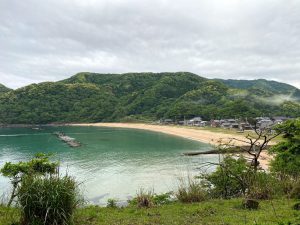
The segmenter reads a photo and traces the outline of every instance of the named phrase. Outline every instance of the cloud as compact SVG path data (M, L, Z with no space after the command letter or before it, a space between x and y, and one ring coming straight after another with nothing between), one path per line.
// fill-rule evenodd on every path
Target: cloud
M81 71L88 71L104 73L140 72L147 71L159 72L164 71L189 71L204 76L214 78L251 79L263 78L286 82L296 86L300 87L300 14L300 2L296 0L291 0L288 5L285 0L221 0L180 0L176 1L166 0L84 0L28 0L24 1L14 0L0 0L0 82L14 88L35 82L52 81L63 79Z

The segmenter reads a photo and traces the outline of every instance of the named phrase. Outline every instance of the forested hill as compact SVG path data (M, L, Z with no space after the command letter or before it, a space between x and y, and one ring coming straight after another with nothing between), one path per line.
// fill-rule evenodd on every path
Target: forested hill
M217 79L215 80L219 81L232 88L236 88L250 90L260 89L265 91L266 92L270 92L270 95L278 94L279 95L288 95L288 96L300 99L299 91L300 90L295 87L291 85L279 82L273 81L269 81L264 79L252 80L237 80L229 79L227 80Z
M12 89L10 89L5 86L1 84L0 85L0 94L5 93L10 91Z
M188 72L180 72L176 73L140 73L112 74L80 73L73 76L68 79L57 82L49 82L34 84L0 95L0 123L31 123L74 122L125 121L140 119L155 120L161 118L183 119L201 115L204 119L240 117L253 117L265 115L300 116L300 99L299 90L292 86L270 81L263 81L266 85L257 85L250 81L237 81L210 80Z

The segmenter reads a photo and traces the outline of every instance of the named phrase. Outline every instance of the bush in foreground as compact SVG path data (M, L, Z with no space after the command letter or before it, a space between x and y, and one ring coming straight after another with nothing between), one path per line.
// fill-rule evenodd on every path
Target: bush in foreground
M186 203L199 202L203 201L207 199L207 193L204 189L200 183L195 180L191 179L189 179L187 184L186 185L183 181L178 188L177 193L176 191L176 196L179 201L182 202Z
M51 162L49 159L49 155L41 153L37 153L34 158L29 161L25 162L20 162L16 163L6 162L5 164L0 170L1 175L10 178L11 183L13 187L8 203L8 206L10 206L15 198L18 196L17 190L24 176L44 176L56 174L58 173L58 169L59 163L57 162Z
M251 199L262 200L272 199L277 196L283 195L283 188L276 178L271 174L261 171L256 173L252 173L251 176L248 176L246 197Z
M173 193L174 192L170 192L161 194L155 194L154 191L145 191L142 187L137 193L136 197L131 200L128 201L131 206L136 206L140 208L148 208L154 206L158 206L168 204L174 201L175 200L171 198L171 196Z
M67 225L71 224L74 211L78 205L79 201L77 189L77 185L73 178L68 176L60 177L58 176L38 177L28 176L23 179L19 189L18 190L18 202L22 209L22 224L25 225Z

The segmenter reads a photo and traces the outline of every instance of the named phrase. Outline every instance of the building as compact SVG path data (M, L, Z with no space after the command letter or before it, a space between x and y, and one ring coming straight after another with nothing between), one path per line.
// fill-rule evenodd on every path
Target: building
M172 119L165 119L161 122L164 124L173 124L174 123Z
M209 122L207 121L202 121L199 126L201 127L205 127L209 125Z
M263 119L257 122L257 128L262 129L270 128L270 127L274 125L274 122L272 120L268 119Z
M237 123L237 120L235 119L227 119L226 121L229 123L233 124Z
M211 127L220 127L221 125L221 124L220 120L212 120L210 121Z
M239 129L240 126L239 123L231 123L231 128L234 129Z
M232 124L228 122L225 122L221 124L221 127L226 129L230 129L232 125Z
M239 129L244 131L245 130L253 130L253 127L247 122L243 122L239 124Z
M202 122L202 118L200 117L196 117L192 118L192 119L188 121L188 125L195 126L200 126L201 122Z

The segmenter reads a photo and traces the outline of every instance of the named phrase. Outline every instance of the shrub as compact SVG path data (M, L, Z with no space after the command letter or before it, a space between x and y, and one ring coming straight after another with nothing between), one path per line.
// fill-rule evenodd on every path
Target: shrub
M297 179L300 175L300 118L298 118L293 120L289 120L282 124L276 127L276 129L283 133L283 140L269 150L276 153L276 155L272 161L270 165L271 167L271 171L281 175L288 175L293 177Z
M154 205L154 201L153 200L154 195L153 191L144 191L144 189L140 189L140 190L137 194L136 199L138 208L139 207L147 207L147 208L152 206Z
M38 177L39 176L28 176L24 177L20 186L18 189L18 202L22 209L22 225L32 225L36 224L41 225L71 225L73 213L79 202L77 189L77 185L73 178L67 176L61 177L57 176Z
M229 156L225 156L224 159L216 169L216 171L210 174L202 176L203 180L202 181L206 186L209 193L211 197L216 198L226 198L239 197L244 196L251 199L270 199L276 196L283 194L290 185L286 182L282 183L272 174L261 171L257 171L252 168L248 165L246 160L242 157L238 158L234 158Z
M258 209L259 205L259 202L255 201L257 200L249 199L245 199L242 204L244 205L242 206L246 209Z
M297 182L295 182L292 188L290 195L290 197L296 199L300 199L300 180Z
M10 178L13 188L8 203L9 207L12 203L15 197L19 194L15 191L17 190L19 186L23 176L33 176L35 175L44 176L58 173L58 169L59 163L57 162L51 162L49 159L49 155L41 153L37 153L34 158L29 161L25 162L20 162L16 163L6 162L4 166L0 169L0 173L4 176Z
M144 189L140 189L136 196L136 197L131 200L128 201L130 205L134 205L140 207L149 207L158 205L162 205L172 203L170 202L174 201L174 197L172 200L171 196L173 193L174 192L170 192L161 194L154 194L154 192L152 191L145 191Z
M172 196L173 192L167 192L169 193L159 194L154 194L153 199L154 204L157 205L162 205L171 203L174 200L171 198L171 194Z
M211 196L215 198L223 198L240 197L246 193L247 187L248 178L251 174L251 171L248 165L246 160L242 157L236 159L230 156L225 156L223 160L220 164L216 169L216 171L210 174L202 176L203 181L206 185L208 189Z
M116 208L117 206L117 201L114 199L108 199L107 203L107 207L110 208Z
M295 210L299 210L300 212L300 203L298 202L297 204L296 202L293 206L294 211Z
M248 185L247 190L247 198L255 199L260 200L272 199L275 195L280 195L282 192L280 185L278 184L278 180L270 174L263 172L252 173L248 178L248 182L247 180Z
M178 200L185 203L198 202L204 201L207 197L207 193L204 189L200 183L194 180L189 178L187 185L186 183L185 185L183 181L178 188L177 193L176 191L176 196Z

